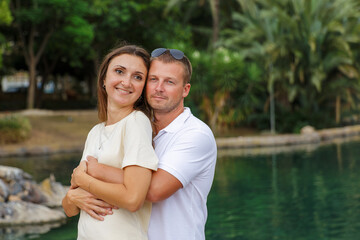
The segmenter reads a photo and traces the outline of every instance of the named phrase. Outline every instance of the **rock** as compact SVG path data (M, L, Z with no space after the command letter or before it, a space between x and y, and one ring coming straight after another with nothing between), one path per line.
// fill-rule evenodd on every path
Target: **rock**
M16 181L14 180L10 182L9 185L10 194L15 195L23 191L24 189L22 185L23 181Z
M6 201L10 193L9 187L5 183L1 178L0 181L0 196L3 201L2 202Z
M40 183L40 187L46 198L45 205L49 206L50 207L57 207L61 206L62 202L62 200L66 194L68 190L68 187L63 187L60 183L56 182L55 178L53 174L51 174L50 177L44 180Z
M0 166L0 178L4 180L4 181L11 182L9 181L14 180L18 181L24 179L28 179L28 180L32 179L31 175L30 175L22 170L18 168L5 166Z
M16 202L12 202L4 203L0 205L0 227L3 226L21 225L30 224L39 224L53 222L57 222L62 221L66 219L64 212L55 209L51 209L45 206L22 201L18 201Z
M45 195L41 190L39 186L32 182L28 181L26 183L26 191L23 191L21 195L21 199L24 201L29 202L40 204L46 202L46 198L47 199Z
M9 202L16 201L21 201L21 197L16 195L10 195L8 200Z
M49 231L50 229L58 227L62 224L61 222L57 222L55 223L47 223L45 224L43 223L39 225L23 225L19 226L3 227L0 230L0 236L4 237L0 239L8 240L23 239L30 239L34 238L37 239L39 234L43 234Z
M315 128L311 126L303 126L305 127L301 128L300 133L303 134L311 134L315 133Z
M28 224L39 224L57 222L67 219L62 209L58 210L49 207L60 207L62 199L65 195L67 191L67 188L56 182L53 175L43 181L41 185L37 184L32 178L31 176L20 169L12 167L0 166L0 229L15 225L21 227Z

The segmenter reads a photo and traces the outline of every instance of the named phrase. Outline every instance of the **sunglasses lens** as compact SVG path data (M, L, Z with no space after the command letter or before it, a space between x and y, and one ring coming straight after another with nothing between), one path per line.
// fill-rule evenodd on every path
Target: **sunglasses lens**
M151 57L157 57L163 54L167 49L165 48L158 48L154 50L153 50L151 54Z
M170 49L170 53L175 59L180 60L184 57L184 53L182 51L175 49Z
M175 49L171 49L169 50L171 55L171 56L178 60L180 60L184 57L184 53L182 51ZM154 50L153 50L151 54L151 57L158 57L166 52L169 49L163 48L158 48Z

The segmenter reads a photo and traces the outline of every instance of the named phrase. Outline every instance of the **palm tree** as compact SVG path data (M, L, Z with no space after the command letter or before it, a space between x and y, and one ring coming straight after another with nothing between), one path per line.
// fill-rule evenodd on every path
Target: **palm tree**
M329 90L327 86L330 81L339 81L345 78L349 80L358 78L358 72L355 66L354 58L351 48L351 44L360 44L360 30L357 26L359 15L359 6L354 0L238 0L243 12L233 13L233 21L239 26L225 32L220 44L242 51L248 58L258 62L262 62L268 73L268 90L270 94L270 103L274 97L282 101L286 100L283 104L291 106L291 109L305 108L309 114L327 104L331 99L325 97L329 94L324 94L324 89ZM274 131L274 109L272 106L271 113L272 131ZM345 90L336 89L338 94L346 94Z
M259 7L255 1L247 1L239 0L243 13L239 13L235 12L233 15L234 21L239 22L244 26L241 32L236 29L227 31L226 38L223 39L222 43L229 48L235 46L236 49L241 49L244 55L262 64L266 70L268 81L268 90L270 99L270 124L271 132L275 134L275 119L274 84L281 75L278 68L274 65L279 59L281 55L284 41L281 26L275 18L274 21L270 21L275 13Z

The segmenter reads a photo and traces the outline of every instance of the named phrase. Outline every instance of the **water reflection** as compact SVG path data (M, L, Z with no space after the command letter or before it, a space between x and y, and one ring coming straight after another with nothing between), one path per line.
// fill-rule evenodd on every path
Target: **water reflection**
M235 153L222 155L218 160L214 184L208 200L209 215L206 230L207 240L217 240L244 239L249 240L290 239L299 240L340 239L357 239L360 232L360 177L358 173L360 152L359 141L336 143L311 149L301 149L256 155ZM78 163L79 155L67 156L62 155L55 158L42 159L34 158L0 160L0 164L20 166L40 180L48 176L52 171L59 180L67 185L71 171ZM76 239L76 218L72 218L68 223L45 234L26 235L26 239Z
M320 147L314 151L299 151L268 155L252 156L229 156L220 158L217 166L216 179L209 200L209 218L207 226L207 239L345 239L357 239L360 232L360 205L360 178L357 170L359 163L358 157L360 153L359 142L352 142L343 144L336 144Z

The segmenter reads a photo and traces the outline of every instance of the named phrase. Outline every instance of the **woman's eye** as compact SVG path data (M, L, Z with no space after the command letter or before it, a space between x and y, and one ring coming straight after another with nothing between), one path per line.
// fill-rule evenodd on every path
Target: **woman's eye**
M122 74L124 72L120 69L116 69L115 72L119 74Z
M138 80L142 80L143 79L142 76L138 75L135 75L134 78Z

